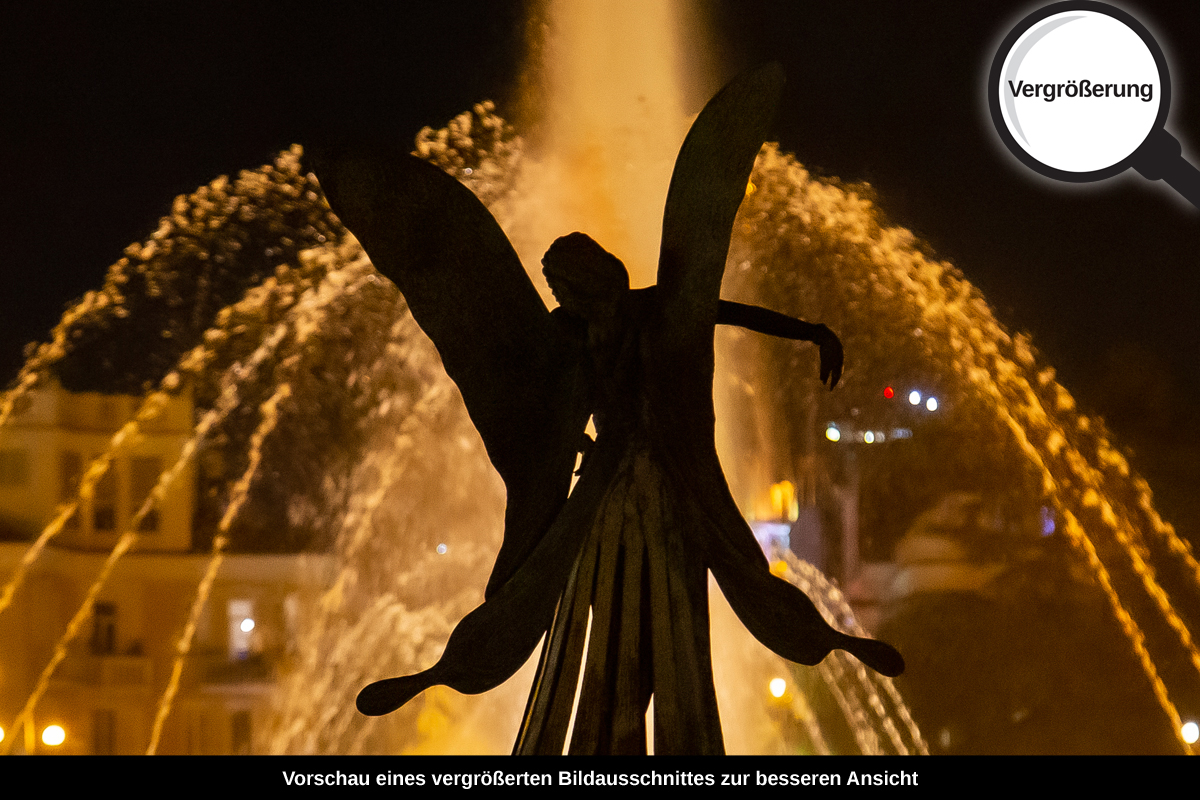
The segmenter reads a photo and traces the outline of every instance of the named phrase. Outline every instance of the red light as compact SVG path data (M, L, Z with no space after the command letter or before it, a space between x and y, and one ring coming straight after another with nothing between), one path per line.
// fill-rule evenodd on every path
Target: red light
M885 398L889 399L893 398L894 394L894 390L891 386L887 386L883 392Z

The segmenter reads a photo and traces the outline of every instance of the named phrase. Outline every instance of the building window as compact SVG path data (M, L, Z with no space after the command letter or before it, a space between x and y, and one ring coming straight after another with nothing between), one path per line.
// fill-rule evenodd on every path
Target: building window
M96 425L100 430L115 429L120 423L120 416L117 398L105 396L100 398L95 407L96 417Z
M253 601L248 599L230 599L227 606L229 645L229 656L231 660L239 661L247 659L256 649L254 645L258 638L255 630L256 624Z
M290 592L284 599L283 605L286 641L286 652L290 655L298 654L301 620L300 598L297 592Z
M116 755L116 713L114 709L95 709L92 715L92 754L97 755Z
M186 754L191 755L202 755L211 750L208 744L210 725L203 711L196 711L191 715L190 722L186 728Z
M93 530L100 532L106 532L115 531L116 527L117 480L114 472L116 464L112 464L96 485L93 500Z
M82 458L80 453L72 451L64 451L60 453L59 466L60 481L59 486L60 500L65 503L70 503L78 500L80 482L82 475ZM79 527L79 515L78 511L66 521L66 528L75 529Z
M136 457L131 460L131 496L132 502L131 513L136 514L141 508L156 484L164 469L162 459L158 457ZM138 532L157 532L159 528L159 510L156 506L146 514L138 525Z
M30 474L28 451L17 449L0 450L0 486L23 486L29 482Z
M251 744L252 731L251 726L251 715L249 709L232 712L231 719L231 754L236 755L250 755L252 751Z
M106 655L113 654L116 649L116 607L114 603L102 602L96 602L93 611L93 630L91 642L92 653L99 655Z

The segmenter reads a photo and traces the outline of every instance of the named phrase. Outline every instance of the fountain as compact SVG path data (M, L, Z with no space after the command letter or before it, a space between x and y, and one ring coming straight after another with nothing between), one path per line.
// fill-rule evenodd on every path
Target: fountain
M193 384L201 417L193 438L205 490L219 491L206 569L182 615L170 674L156 677L154 721L146 745L152 753L167 729L209 591L231 544L251 548L262 511L289 507L288 527L334 552L334 565L315 559L313 584L323 589L297 611L303 631L279 684L275 718L258 746L273 753L507 751L516 728L529 670L507 683L508 694L483 701L432 691L420 709L385 720L364 720L353 713L353 694L371 678L429 666L454 621L478 602L497 543L504 499L453 388L392 288L377 279L354 243L326 218L294 148L274 165L179 199L160 231L115 266L107 286L70 311L0 403L0 427L18 416L24 401L97 319L119 324L136 305L129 282L170 280L150 270L198 224L221 218L241 225L246 196L287 204L302 217L272 220L275 243L244 299L215 301L245 287L222 286L220 269L206 276L191 333L168 320L177 366L83 476L79 496L89 498L123 443L153 418L165 394ZM1083 417L1026 338L1005 332L976 290L953 268L929 258L911 234L884 221L867 188L813 179L793 157L767 146L760 155L731 249L724 296L827 322L845 341L850 365L838 392L818 395L786 374L814 375L810 355L774 350L743 336L720 339L718 397L723 463L742 507L752 515L764 486L786 478L802 486L800 503L814 507L840 457L819 434L826 421L866 420L881 382L901 373L938 387L943 409L957 424L894 445L920 444L967 430L990 445L952 456L944 470L991 478L987 490L1028 497L1049 508L1110 608L1168 725L1180 737L1179 687L1200 669L1200 655L1152 567L1166 558L1200 583L1200 568L1188 547L1155 512L1148 485L1133 473L1097 419ZM417 138L417 152L455 175L486 200L529 266L557 234L577 228L594 231L629 263L635 285L649 284L655 233L623 229L639 219L658 219L671 161L687 122L677 108L640 105L650 140L600 126L631 115L607 109L588 126L569 127L567 106L554 108L546 140L535 146L518 139L487 104ZM863 752L923 752L926 745L889 685L862 685L847 664L826 666L855 748ZM27 698L0 724L31 717L51 677L91 615L111 564L92 583ZM46 527L0 590L0 620L23 590L24 577L76 510L69 505ZM801 721L811 751L828 751L836 738L799 695L809 678L791 678L791 719ZM780 567L843 623L837 591L803 565L783 558ZM719 703L726 717L749 705L738 679L725 679L719 651L714 654ZM629 70L640 81L671 83L669 47L657 46L660 59ZM779 664L737 652L735 672L773 675ZM562 31L587 31L579 4L561 3ZM730 732L729 751L763 747L759 734ZM135 521L108 559L118 562L139 540ZM315 443L349 432L346 447L327 454ZM587 57L588 49L550 40L548 51ZM234 259L233 248L203 250L203 260ZM167 469L144 513L179 472ZM882 410L878 429L902 427ZM769 711L743 729L772 725ZM1182 651L1184 668L1161 669ZM624 192L655 210L643 214ZM205 479L204 456L219 463ZM878 508L864 523L888 521ZM612 161L622 151L645 161ZM713 609L714 626L729 616Z

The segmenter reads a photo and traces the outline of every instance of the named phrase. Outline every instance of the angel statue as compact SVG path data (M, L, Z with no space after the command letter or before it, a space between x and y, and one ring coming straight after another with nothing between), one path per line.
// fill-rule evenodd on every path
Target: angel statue
M315 171L333 210L361 242L379 271L395 282L456 383L507 490L504 540L485 591L485 602L457 624L438 663L419 674L377 681L360 691L356 707L367 716L390 713L430 686L444 684L469 695L493 689L516 672L546 637L514 754L561 754L579 687L570 754L645 754L646 714L652 696L654 751L659 754L721 754L724 749L711 668L707 591L709 570L741 621L762 643L787 660L812 665L841 648L884 675L897 676L905 665L898 652L883 642L850 636L832 628L802 591L774 576L730 492L714 447L714 325L725 324L820 345L821 380L836 384L842 368L841 344L829 328L718 298L733 222L778 102L784 77L778 64L746 72L712 98L692 126L677 159L666 200L657 285L632 291L624 264L581 232L561 237L544 254L544 274L560 306L549 312L497 222L470 191L435 167L409 155L335 148L315 153ZM591 417L596 433L594 444L584 431ZM570 483L582 451L578 483Z

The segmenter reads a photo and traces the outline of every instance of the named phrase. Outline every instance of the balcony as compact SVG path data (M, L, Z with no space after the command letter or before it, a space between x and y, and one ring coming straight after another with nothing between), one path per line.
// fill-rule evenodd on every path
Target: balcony
M55 682L69 683L93 687L131 687L150 686L153 675L152 661L147 657L140 655L111 655L73 654L60 664L54 675Z

